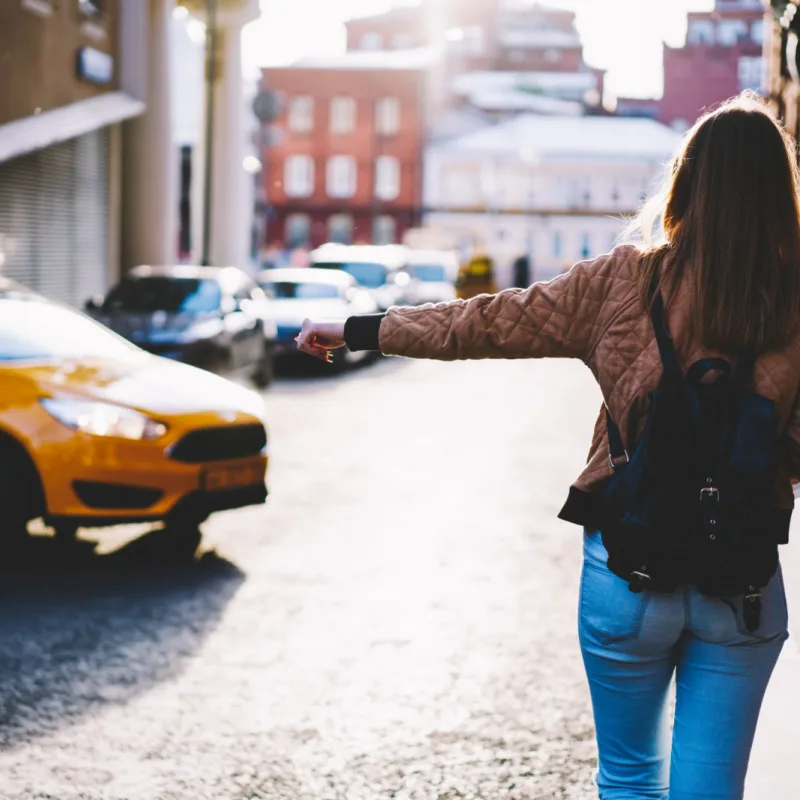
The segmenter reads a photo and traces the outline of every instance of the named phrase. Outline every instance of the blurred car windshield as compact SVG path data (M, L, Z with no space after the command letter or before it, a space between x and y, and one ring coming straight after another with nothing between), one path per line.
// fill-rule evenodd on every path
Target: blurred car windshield
M23 299L0 297L0 361L10 361L30 359L89 358L129 359L142 351L113 334L101 325L84 316L65 307L33 298Z
M276 299L296 299L300 300L335 299L339 297L339 291L337 287L329 284L311 282L307 283L289 282L272 282L262 284L263 288Z
M378 263L360 262L339 262L335 263L316 263L312 266L316 268L331 269L339 269L344 271L353 276L358 283L362 286L373 289L380 288L386 284L388 275L388 271L387 267Z
M173 313L197 313L210 312L219 309L221 302L221 290L215 280L159 276L141 278L125 278L110 291L103 305L103 311L151 312L162 311Z
M447 277L444 267L439 266L415 265L412 269L412 273L414 277L424 282L447 282Z

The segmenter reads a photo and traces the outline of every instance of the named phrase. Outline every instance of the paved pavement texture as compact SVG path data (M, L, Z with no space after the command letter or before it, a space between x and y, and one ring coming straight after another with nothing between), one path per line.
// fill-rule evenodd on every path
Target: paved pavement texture
M575 633L581 532L555 518L569 483L581 468L600 399L589 373L579 364L548 362L441 364L386 359L342 377L285 378L266 395L271 421L271 497L267 506L220 515L207 523L200 556L192 563L177 563L165 536L118 529L101 533L98 555L64 561L43 538L35 567L4 567L0 580L0 799L5 800L379 800L496 800L590 800L595 759L591 713ZM755 794L753 799L787 800L795 794Z

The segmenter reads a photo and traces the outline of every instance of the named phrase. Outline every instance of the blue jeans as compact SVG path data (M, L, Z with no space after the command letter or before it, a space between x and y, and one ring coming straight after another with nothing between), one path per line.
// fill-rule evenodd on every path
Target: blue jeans
M719 599L705 597L692 587L683 587L670 594L631 593L626 583L607 568L607 553L599 533L586 533L584 540L584 562L580 591L579 636L592 698L599 755L598 786L600 800L741 800L750 752L765 690L788 633L786 600L780 568L764 591L761 624L754 634L748 633L742 619L741 598ZM671 738L668 696L673 674L676 678L676 704Z

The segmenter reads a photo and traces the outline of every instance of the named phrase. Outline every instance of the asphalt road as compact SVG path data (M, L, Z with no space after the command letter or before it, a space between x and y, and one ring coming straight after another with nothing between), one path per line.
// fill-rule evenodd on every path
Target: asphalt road
M271 497L267 506L220 515L206 525L201 557L191 564L172 564L160 535L119 529L102 533L97 555L65 560L43 539L34 566L4 565L0 577L0 799L56 798L60 800L340 800L589 799L595 758L591 717L575 632L581 532L555 519L570 482L581 468L600 398L582 365L548 362L437 364L387 359L339 378L298 376L284 379L266 395L271 421Z

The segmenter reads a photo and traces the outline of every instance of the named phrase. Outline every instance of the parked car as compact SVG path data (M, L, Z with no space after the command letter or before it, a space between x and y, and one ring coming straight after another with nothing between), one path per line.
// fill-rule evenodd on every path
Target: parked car
M414 280L412 295L413 304L444 302L456 299L455 282L458 276L459 264L458 256L454 251L434 250L418 250L410 249L408 253L408 271Z
M196 525L215 511L263 503L266 497L267 438L263 399L254 391L193 367L153 356L84 315L5 280L0 280L0 500L3 510L0 530L8 536L23 534L29 520L41 517L62 535L73 535L78 528L141 521L166 521L173 530Z
M378 305L369 292L361 287L353 276L341 270L306 268L286 268L264 271L258 278L259 284L273 301L277 323L278 341L276 351L279 355L298 355L295 340L300 331L304 319L344 319L350 315L374 313L379 311ZM333 351L334 366L344 367L367 358L371 354L364 352L351 352L346 347Z
M370 292L381 310L385 310L394 305L406 305L411 304L414 291L414 280L407 270L406 248L398 245L387 245L383 246L326 244L311 253L311 266L320 269L329 269L343 271L353 276L359 284Z
M268 302L262 290L241 270L234 268L171 266L167 267L139 267L131 271L101 301L89 300L86 309L95 319L148 352L231 377L249 377L260 389L269 386L273 376L274 323L269 318Z

